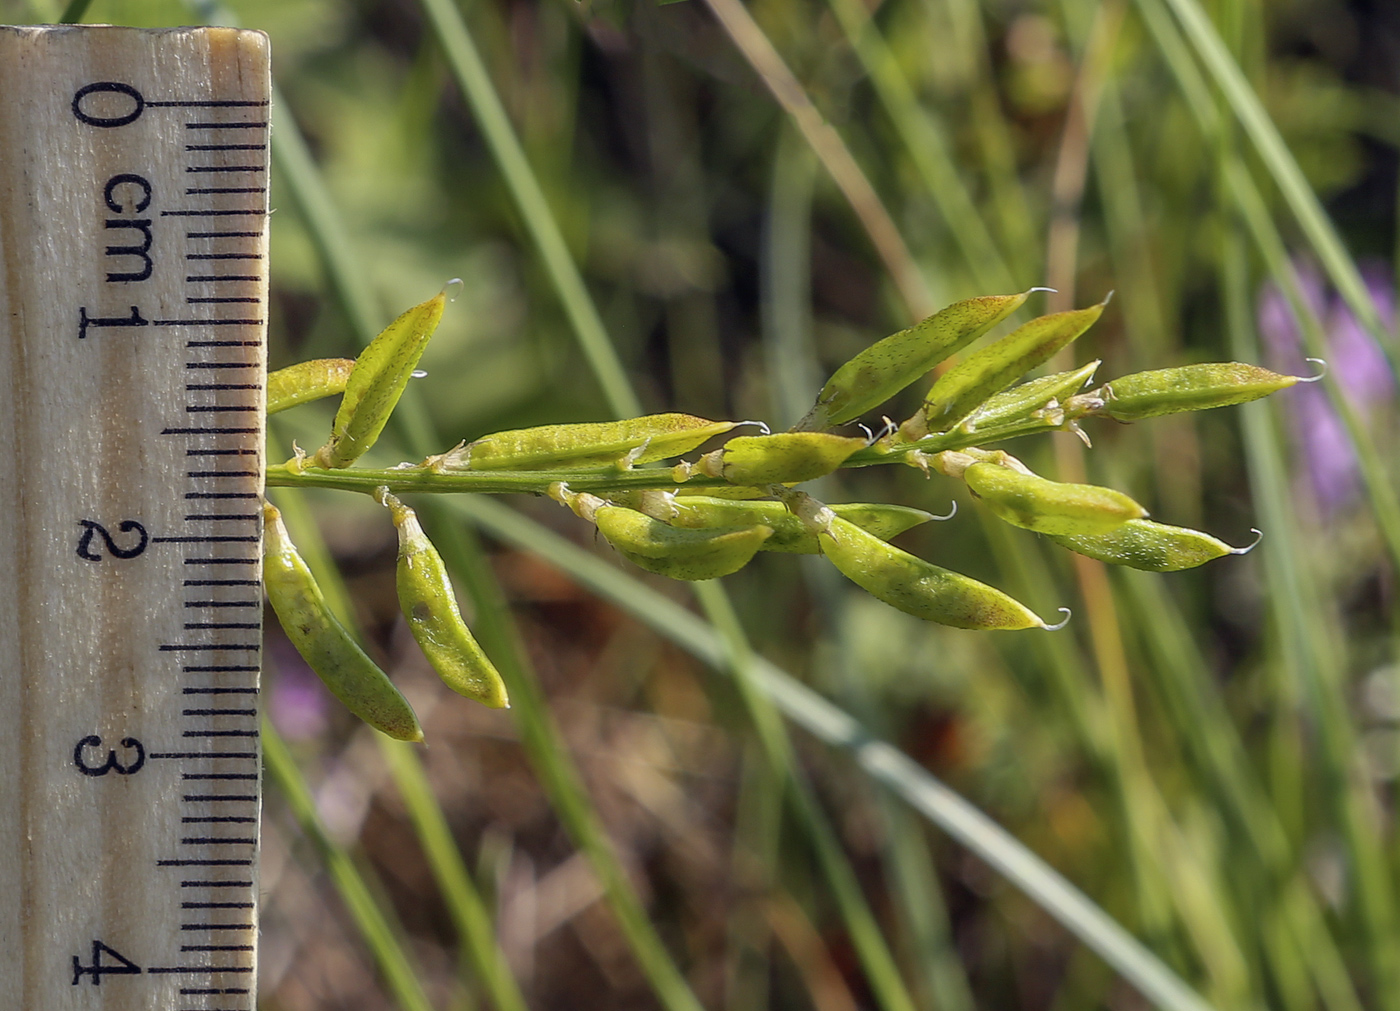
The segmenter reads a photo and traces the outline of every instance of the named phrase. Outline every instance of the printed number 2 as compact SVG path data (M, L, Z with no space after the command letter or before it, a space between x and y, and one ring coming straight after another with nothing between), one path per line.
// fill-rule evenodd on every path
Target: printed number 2
M115 558L124 559L131 559L144 552L149 542L147 531L140 523L134 520L123 520L117 528L123 533L136 533L139 539L133 546L124 548L117 545L105 527L94 521L85 519L78 522L84 528L77 545L77 556L90 561L100 561L104 557L101 553L92 549L94 534L99 535L105 543L107 551Z
M84 975L91 975L93 985L100 985L102 976L106 974L141 974L142 968L99 940L92 940L91 965L86 966L81 964L79 955L72 956L73 970L72 985L79 985ZM104 956L114 959L117 964L104 964Z

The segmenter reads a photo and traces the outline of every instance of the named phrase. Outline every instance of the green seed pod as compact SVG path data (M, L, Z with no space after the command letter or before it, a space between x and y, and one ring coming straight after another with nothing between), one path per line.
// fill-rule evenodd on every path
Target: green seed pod
M1029 295L1025 293L975 298L952 304L914 326L877 341L839 368L819 393L816 405L793 430L817 430L851 421L898 393L953 353L977 339L1020 307Z
M1013 382L1047 360L1082 334L1098 319L1107 301L1091 307L1039 317L964 359L939 378L927 394L922 412L909 420L901 429L906 439L915 440L930 432L948 430Z
M1005 593L962 574L943 569L896 548L863 529L824 510L811 514L821 527L819 537L825 556L848 578L880 600L916 617L954 627L973 629L1015 629L1048 627L1037 615Z
M350 711L374 728L400 741L422 741L422 730L409 703L388 678L361 649L331 613L316 582L288 536L279 511L271 504L263 503L264 529L263 575L268 598L291 643L330 690Z
M1008 523L1041 533L1055 535L1078 535L1104 533L1130 520L1146 517L1147 510L1123 493L1100 486L1057 482L994 464L978 462L967 467L962 476L969 488L997 515Z
M722 477L734 485L792 484L814 479L833 472L850 456L867 445L864 439L817 432L790 432L764 436L740 437L732 439L722 448L700 459L698 469L709 476Z
M1235 405L1258 399L1299 382L1299 377L1278 374L1262 367L1241 363L1209 363L1135 373L1113 380L1103 390L1105 404L1097 413L1123 421L1133 421L1169 414Z
M605 505L597 508L593 518L599 530L618 551L642 569L667 577L694 581L712 579L733 573L747 564L772 533L772 528L764 525L702 529L680 529L631 509L619 506Z
M422 354L441 318L446 300L445 294L441 294L403 313L372 341L358 357L347 381L343 398L334 420L330 439L313 457L313 465L328 468L346 468L375 443L403 393Z
M770 489L766 487L757 487L736 485L718 486L689 486L680 483L674 493L679 497L702 496L735 500L763 499L770 495ZM680 476L680 481L687 480L689 473ZM682 469L687 465L681 464Z
M526 470L644 463L680 456L714 437L747 422L716 422L685 414L669 413L611 422L554 425L495 433L428 459L427 464L434 471L471 470Z
M816 533L807 527L782 501L737 501L705 496L677 496L666 494L644 493L641 510L674 526L695 529L762 525L772 528L772 535L762 543L761 550L793 553L818 554L821 550ZM851 503L830 506L834 513L883 539L889 539L910 528L936 518L925 511L896 505Z
M350 373L355 363L349 359L321 359L302 362L268 374L266 388L267 414L271 415L301 404L343 393Z
M399 540L396 581L400 605L412 634L439 677L454 692L493 708L505 708L509 705L506 688L499 673L472 635L461 615L443 560L423 531L413 511L384 489L376 496L391 512Z
M1021 384L994 396L965 420L962 427L969 431L982 431L1036 416L1043 416L1058 411L1063 415L1063 404L1091 380L1101 361L1095 360L1075 370L1042 377Z
M1162 524L1143 519L1135 519L1105 533L1073 536L1052 536L1052 540L1070 550L1106 563L1150 571L1166 572L1192 568L1228 554L1245 554L1254 547L1234 548L1205 533L1191 529Z

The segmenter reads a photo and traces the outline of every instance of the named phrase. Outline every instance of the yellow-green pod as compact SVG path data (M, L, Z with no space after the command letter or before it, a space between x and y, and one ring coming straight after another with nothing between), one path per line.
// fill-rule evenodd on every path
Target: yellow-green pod
M737 485L712 485L688 486L682 483L676 487L675 494L682 498L697 496L738 500L766 499L771 493L771 489L764 487L757 487Z
M841 573L878 599L916 617L954 627L972 629L1000 629L1047 628L1046 624L1029 609L1003 592L967 576L938 567L889 544L852 523L830 514L818 518L823 527L818 536L824 553Z
M1091 307L1039 317L964 359L939 378L927 394L922 411L901 428L906 438L917 439L930 432L948 430L1025 374L1043 363L1086 331L1100 317L1106 302Z
M772 528L762 525L700 529L677 528L632 509L611 505L598 508L594 516L598 529L619 552L643 569L667 577L692 581L712 579L733 573L747 564L772 533Z
M263 575L268 598L290 641L335 697L364 722L395 739L414 742L423 740L422 730L409 703L388 678L361 649L331 613L316 582L289 537L276 507L263 503L264 527Z
M991 463L978 462L967 467L962 476L969 488L999 517L1016 526L1050 535L1096 534L1108 531L1128 521L1145 517L1148 511L1127 495L1112 489L1093 485L1057 482Z
M267 414L271 415L301 404L343 393L355 361L349 359L317 359L303 362L269 373L266 386Z
M1241 363L1207 363L1131 374L1110 382L1104 389L1105 404L1097 413L1123 421L1134 421L1168 414L1236 405L1258 399L1299 382L1301 377L1279 374L1258 366Z
M840 367L821 390L815 406L793 430L817 430L853 420L892 397L949 356L977 339L1020 307L1030 293L980 297L954 303L909 328L879 340Z
M527 470L606 465L616 463L646 463L679 456L696 448L714 436L727 432L746 422L715 421L680 413L667 413L611 422L551 425L491 434L426 461L431 469L440 471L463 470Z
M443 560L423 531L414 511L381 488L378 498L390 510L399 538L396 580L400 605L412 634L439 677L454 692L493 708L508 708L507 691L501 676L472 635L461 615Z
M1229 554L1245 554L1254 547L1234 548L1210 535L1193 529L1167 525L1137 518L1107 532L1095 535L1055 536L1051 540L1070 550L1109 564L1121 565L1148 571L1167 572L1193 568Z
M642 510L675 526L698 529L731 526L765 525L772 529L772 535L762 543L761 550L792 553L819 554L821 549L816 533L800 520L782 501L739 501L703 496L666 496L664 503L654 498ZM830 506L834 513L883 539L889 539L910 528L936 518L928 512L903 506L874 503L843 503Z
M330 440L314 454L313 464L320 467L346 468L375 443L403 393L419 360L439 322L446 302L445 294L441 294L404 312L373 340L358 357L348 378L342 400L334 420Z
M734 438L701 461L701 469L712 476L721 476L733 485L792 484L814 479L833 472L850 456L867 445L866 440L818 432L790 432L763 436L749 436Z
M1092 378L1101 361L1095 360L1075 370L1042 377L1021 384L994 396L965 420L963 427L969 431L981 431L1027 419L1039 412L1049 413L1051 404L1062 405L1071 397L1078 393Z

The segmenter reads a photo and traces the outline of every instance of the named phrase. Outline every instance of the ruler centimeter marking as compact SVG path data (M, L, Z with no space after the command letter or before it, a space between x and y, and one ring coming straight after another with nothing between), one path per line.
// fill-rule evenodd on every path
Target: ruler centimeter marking
M0 547L0 733L19 743L18 767L0 790L0 1009L253 1011L255 1004L258 835L261 791L258 707L262 605L260 500L263 478L269 78L266 36L228 29L145 30L86 27L0 30L0 436L13 450L14 479L0 483L0 506L13 520Z

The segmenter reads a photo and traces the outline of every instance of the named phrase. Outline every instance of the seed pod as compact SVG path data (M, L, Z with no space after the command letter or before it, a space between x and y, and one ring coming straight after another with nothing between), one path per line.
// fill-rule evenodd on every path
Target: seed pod
M330 440L315 453L313 460L315 467L346 468L375 443L403 393L421 356L441 317L445 303L445 294L440 294L403 313L373 340L359 355L349 376L342 401L335 417Z
M628 464L646 463L683 455L715 436L729 431L745 422L717 422L685 414L667 413L611 422L553 425L491 434L426 461L434 471L469 470L527 470L607 465L624 461Z
M1044 622L1029 609L1001 591L962 574L938 567L891 545L859 527L832 514L819 519L825 526L818 534L824 554L848 578L880 600L917 617L958 628L979 629L1047 628Z
M267 414L271 415L301 404L343 393L350 373L355 363L349 359L320 359L302 362L268 374L266 388Z
M994 464L978 462L967 467L962 476L969 488L1000 518L1014 525L1041 533L1056 535L1096 534L1111 530L1130 520L1146 517L1147 511L1127 495L1101 486L1057 482Z
M1109 416L1121 421L1132 421L1175 413L1236 405L1261 398L1299 382L1299 377L1279 374L1258 366L1241 363L1209 363L1129 374L1113 381L1103 389L1105 404L1097 413Z
M974 298L952 304L915 325L876 342L840 367L819 393L816 404L793 431L821 429L853 420L898 393L957 350L973 342L1020 307L1030 292L1020 294Z
M821 477L836 470L849 456L866 446L866 440L818 432L790 432L764 436L740 437L732 439L721 448L703 457L697 468L708 476L719 477L738 485L793 484Z
M677 528L629 508L608 505L597 508L594 517L598 529L620 553L645 570L672 578L688 580L707 580L730 574L745 566L773 532L771 527L762 525L692 529Z
M768 497L772 491L768 488L737 485L715 485L688 486L682 483L675 490L675 494L679 497L701 496L734 500L743 500L762 499ZM687 473L681 478L682 482L689 477Z
M476 641L462 617L443 560L423 531L414 511L382 488L376 498L390 510L399 538L396 582L400 605L412 634L439 677L454 692L493 708L506 708L509 704L506 688L499 673Z
M804 524L782 501L737 501L705 496L665 496L664 502L653 493L643 493L652 497L642 499L641 510L676 527L699 529L732 526L742 527L760 525L771 527L772 535L762 543L761 550L794 553L817 554L821 551L816 533ZM936 518L925 511L896 505L851 503L831 505L834 513L883 539L889 539L910 528Z
M1228 554L1244 554L1253 548L1253 544L1243 548L1234 548L1207 534L1193 529L1167 525L1144 519L1135 519L1107 532L1093 535L1053 536L1052 540L1070 550L1106 563L1150 571L1165 572L1192 568Z
M1095 360L1075 370L1042 377L1021 384L994 396L965 420L962 427L969 431L982 431L1055 411L1089 382L1101 361Z
M279 511L269 503L263 503L264 529L263 575L268 597L290 641L335 697L367 724L397 740L422 741L422 730L410 705L381 669L374 664L331 613L316 582L288 536Z
M1039 317L964 359L939 378L927 394L922 412L904 424L901 430L907 439L917 439L930 432L947 431L1017 379L1044 362L1087 330L1101 315L1106 302L1091 307Z

